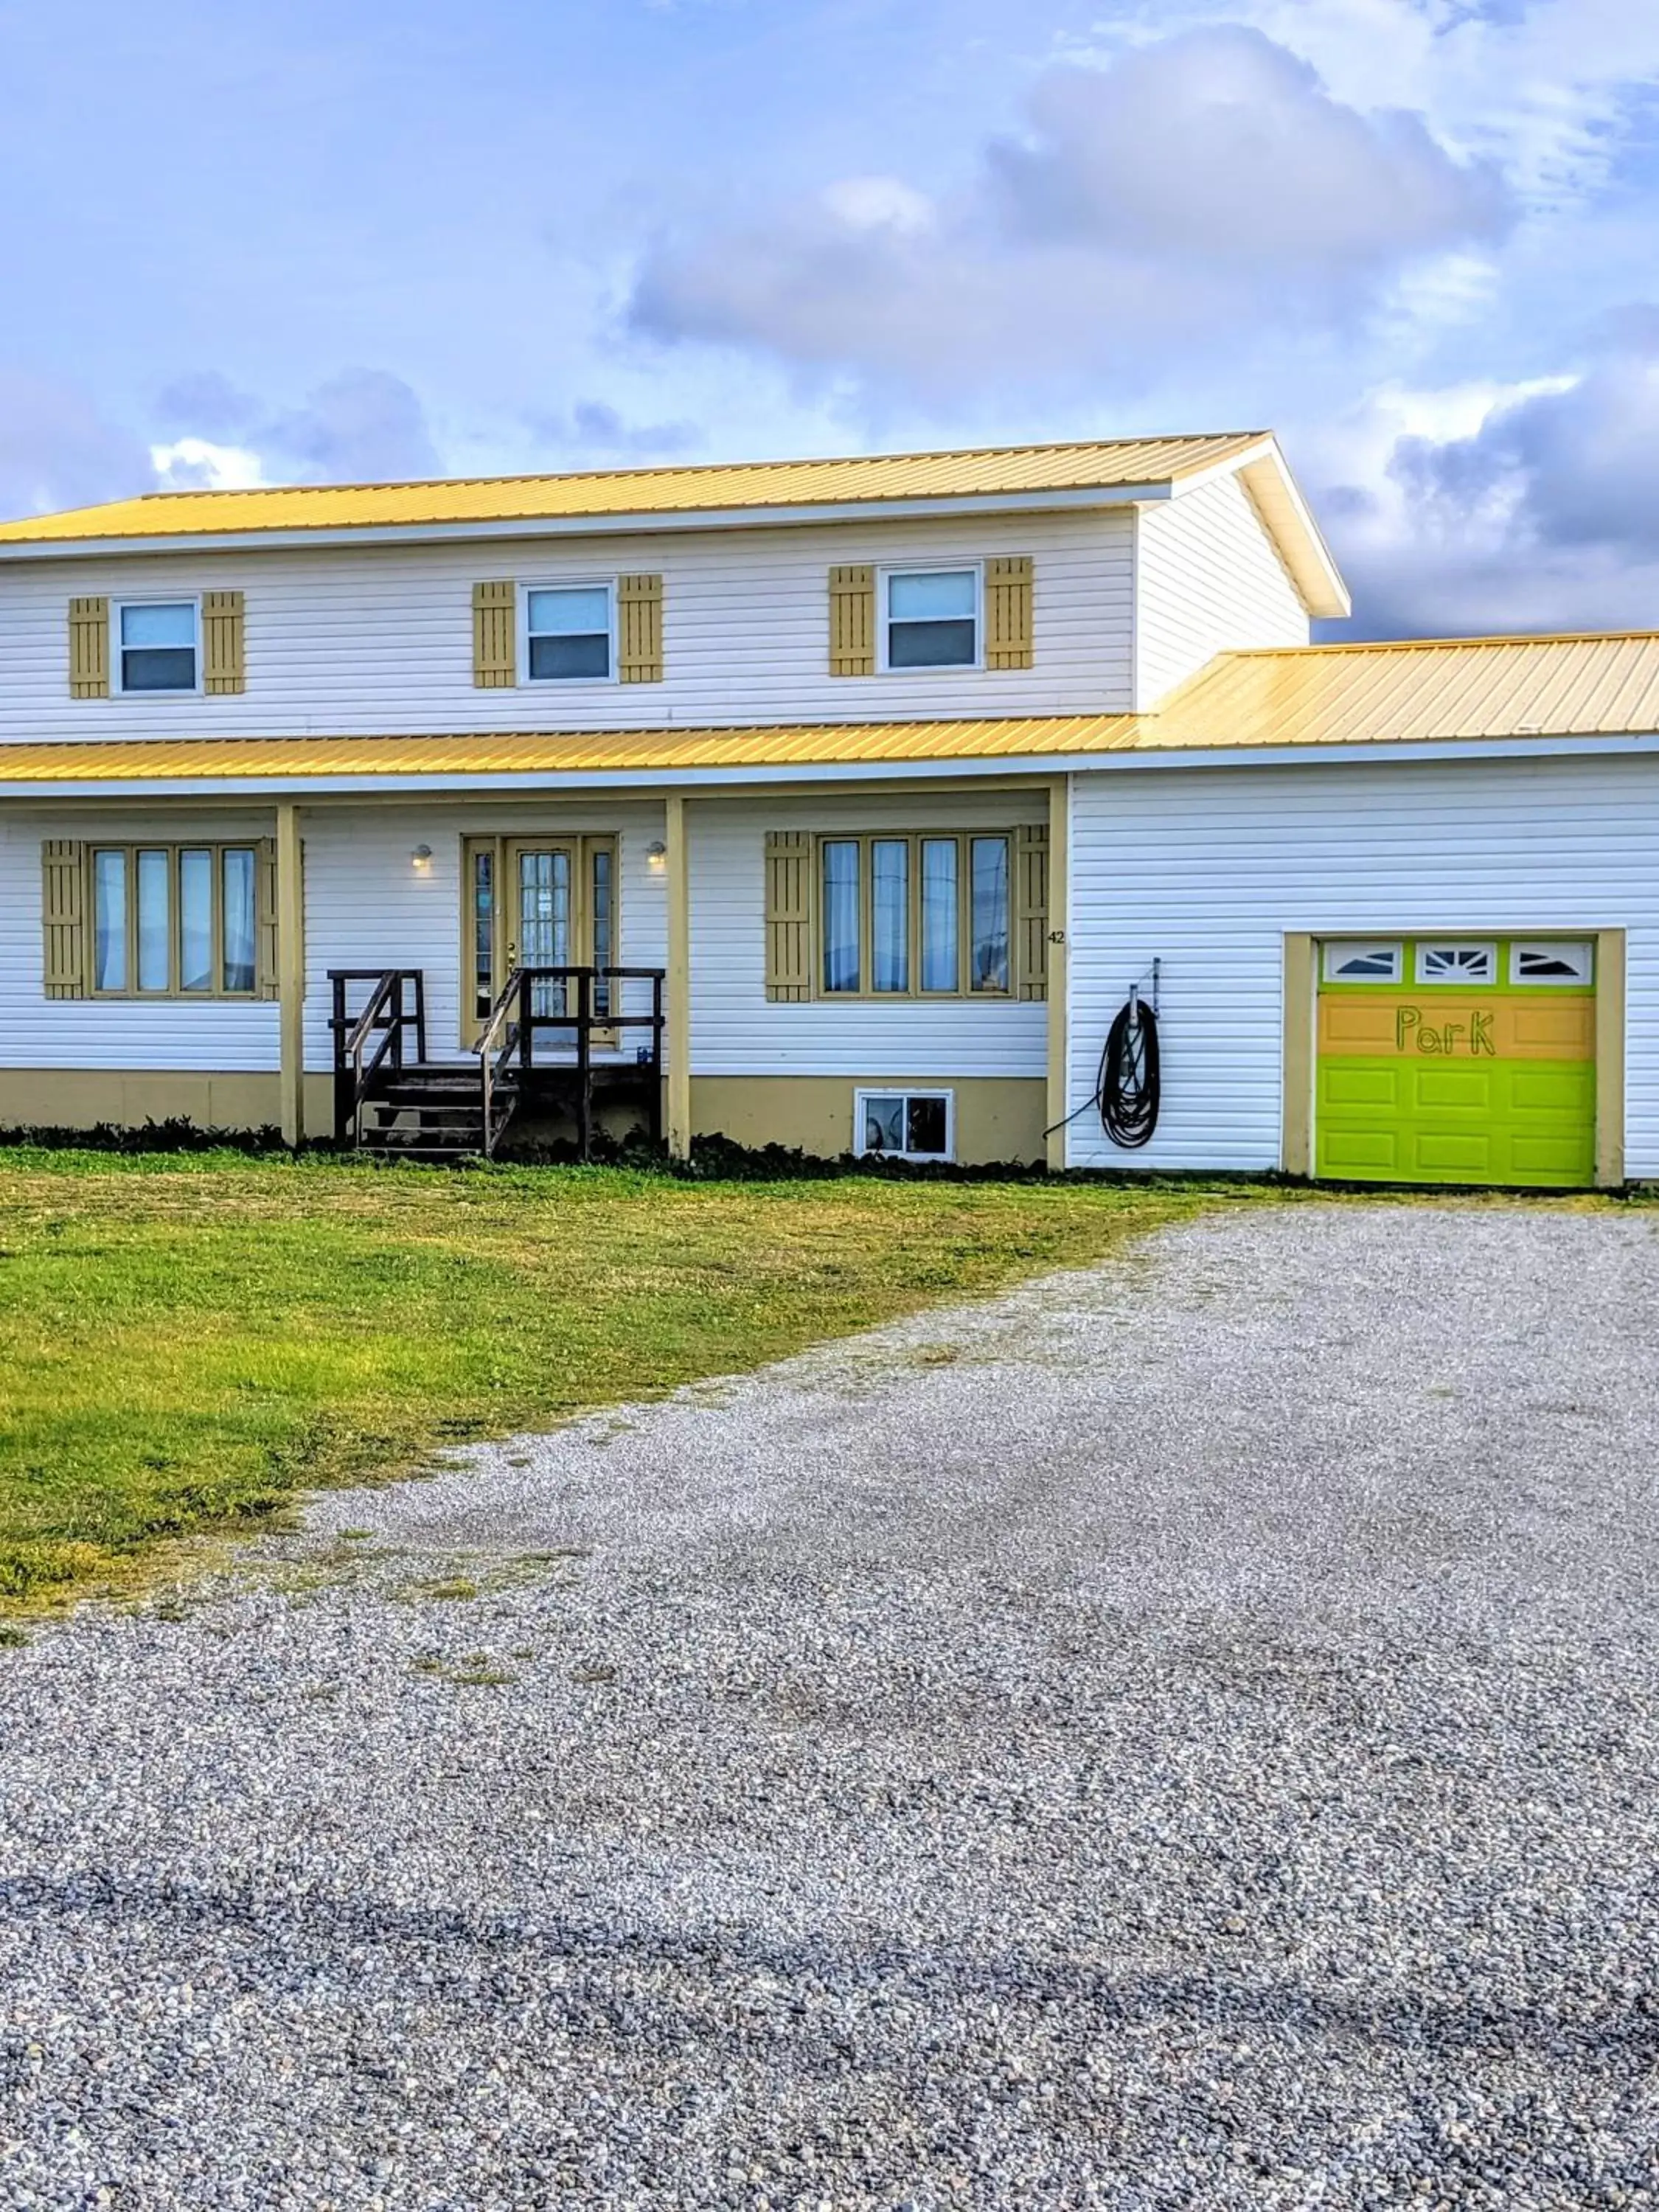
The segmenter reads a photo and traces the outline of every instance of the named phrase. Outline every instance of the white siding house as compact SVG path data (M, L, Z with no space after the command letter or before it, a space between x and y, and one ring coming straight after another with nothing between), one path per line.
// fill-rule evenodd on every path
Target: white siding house
M0 1126L166 1118L442 1149L642 1120L682 1153L701 1135L837 1153L872 1142L962 1161L1045 1158L1053 1168L1393 1172L1421 1180L1605 1182L1659 1175L1659 915L1655 910L1659 637L1313 649L1310 623L1346 612L1345 589L1271 437L1234 436L475 483L175 495L0 526ZM1102 1047L1121 1006L1155 984L1164 1082L1151 1140L1128 1148L1102 1124Z

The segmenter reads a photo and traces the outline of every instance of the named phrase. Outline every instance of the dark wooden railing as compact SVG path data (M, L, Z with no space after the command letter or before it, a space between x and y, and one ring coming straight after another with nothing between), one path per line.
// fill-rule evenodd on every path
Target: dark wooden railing
M383 1068L399 1073L406 1066L405 1038L413 1036L415 1065L425 1061L426 1027L423 971L393 969L370 970L330 969L332 1004L330 1025L334 1046L334 1118L336 1143L361 1146L363 1105ZM351 985L371 986L362 1007L353 1013L347 1003Z
M585 1160L592 1149L593 1047L596 1036L609 1043L629 1030L647 1030L650 1042L636 1052L636 1064L648 1073L652 1133L659 1134L659 1094L664 1027L664 970L654 969L608 966L540 966L516 968L495 1000L477 1047L482 1072L483 1147L491 1158L517 1102L529 1088L537 1071L537 1034L558 1039L568 1034L574 1055L574 1115L579 1151ZM621 984L647 980L653 987L650 1013L627 1013L620 1011ZM538 1011L538 994L559 1011ZM562 1073L572 1070L570 1060L554 1063Z

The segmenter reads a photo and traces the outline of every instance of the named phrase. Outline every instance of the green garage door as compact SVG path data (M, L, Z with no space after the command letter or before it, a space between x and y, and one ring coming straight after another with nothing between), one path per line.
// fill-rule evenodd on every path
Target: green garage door
M1330 1178L1420 1183L1481 1183L1557 1188L1592 1185L1595 1165L1595 946L1590 939L1424 938L1326 941L1321 947L1316 1084L1316 1173Z

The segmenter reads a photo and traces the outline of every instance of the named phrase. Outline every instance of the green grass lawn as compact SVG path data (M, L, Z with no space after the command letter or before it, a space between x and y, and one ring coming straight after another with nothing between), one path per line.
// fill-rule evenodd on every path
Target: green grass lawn
M0 1601L32 1607L133 1575L158 1542L276 1513L297 1487L407 1469L454 1440L551 1426L575 1411L754 1364L939 1300L992 1291L1018 1278L1098 1258L1130 1235L1190 1213L1214 1195L1200 1188L832 1181L705 1184L609 1170L376 1171L342 1162L18 1151L0 1153Z

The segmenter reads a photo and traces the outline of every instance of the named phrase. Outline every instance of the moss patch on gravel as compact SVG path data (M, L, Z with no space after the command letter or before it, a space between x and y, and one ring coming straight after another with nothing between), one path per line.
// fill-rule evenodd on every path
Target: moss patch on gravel
M941 1300L992 1292L1020 1278L1099 1259L1123 1241L1215 1201L1272 1202L1268 1191L1188 1183L695 1182L619 1170L378 1170L331 1159L251 1159L234 1153L150 1156L16 1149L0 1155L0 1603L27 1609L131 1578L160 1545L208 1530L246 1528L280 1514L298 1488L408 1472L458 1441L552 1427L576 1412L757 1364Z

